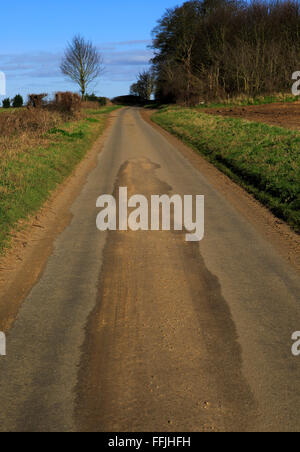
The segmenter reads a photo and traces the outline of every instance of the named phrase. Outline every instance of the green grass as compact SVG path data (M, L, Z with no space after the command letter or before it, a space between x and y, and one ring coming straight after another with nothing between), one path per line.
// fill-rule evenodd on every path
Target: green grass
M107 114L117 109L119 109L123 107L120 105L111 105L113 106L103 107L99 109L95 110L92 110L88 109L85 111L91 115L97 116L100 115Z
M204 156L221 170L246 189L271 210L274 214L288 222L298 233L300 230L300 133L281 128L239 119L208 115L196 109L173 107L167 107L154 114L153 121L178 137Z
M223 102L205 103L196 107L201 109L206 108L218 108L227 107L229 108L239 106L263 105L275 103L292 103L298 101L300 98L300 96L294 96L290 94L280 94L280 95L249 97L250 98L244 97L239 97Z
M0 113L11 113L19 109L15 108L11 107L12 108L0 108Z
M35 147L24 152L20 152L12 158L5 156L0 160L0 253L9 246L11 230L17 228L18 223L38 211L55 188L63 182L65 178L71 174L76 166L83 158L97 138L104 130L107 114L117 107L104 107L99 110L86 112L84 119L65 124L61 127L50 130L47 134L47 147Z

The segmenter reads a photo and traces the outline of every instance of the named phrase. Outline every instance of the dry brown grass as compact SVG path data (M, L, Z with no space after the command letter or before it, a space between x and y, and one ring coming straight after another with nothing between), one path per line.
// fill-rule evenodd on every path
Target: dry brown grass
M12 228L22 227L20 220L28 219L28 215L38 211L49 195L65 178L69 176L88 151L105 126L107 115L113 107L90 111L84 111L79 120L59 111L55 111L53 106L31 110L22 109L8 113L4 112L0 114L1 131L0 138L0 254L8 244Z
M87 109L94 109L98 107L98 104L94 102L81 102L80 95L69 92L57 92L54 101L46 105L35 108L31 106L25 108L5 111L1 110L0 119L0 155L3 166L4 161L9 161L15 157L21 152L29 152L30 149L39 146L43 147L47 146L49 139L48 131L67 123L81 120L86 114ZM43 95L31 95L42 99Z
M5 136L12 137L21 133L27 132L29 134L44 133L50 128L56 125L62 118L58 112L50 111L46 109L33 109L27 109L17 110L11 113L3 113L0 117L0 132L1 136Z
M11 158L19 152L28 150L28 148L47 144L46 132L72 118L72 114L56 109L55 106L41 108L27 108L16 110L12 112L2 113L0 116L0 146L1 158Z
M82 102L80 97L78 94L70 92L57 92L55 96L55 100L53 104L51 105L57 110L63 112L70 115L79 117L80 115L81 110L82 106Z
M81 104L82 108L87 109L93 109L98 108L98 102L90 101L85 101L81 102Z

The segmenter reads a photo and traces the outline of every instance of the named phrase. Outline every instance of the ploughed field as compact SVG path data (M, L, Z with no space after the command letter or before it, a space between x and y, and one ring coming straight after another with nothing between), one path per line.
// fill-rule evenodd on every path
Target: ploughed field
M206 113L221 115L227 117L233 117L247 119L253 121L261 122L272 125L293 129L300 130L300 101L287 103L278 103L258 105L218 108L210 108L205 110Z

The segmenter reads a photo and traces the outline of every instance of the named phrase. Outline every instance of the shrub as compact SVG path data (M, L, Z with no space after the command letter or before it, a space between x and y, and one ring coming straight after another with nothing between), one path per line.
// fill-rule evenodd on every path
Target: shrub
M56 108L63 112L69 113L73 115L79 113L81 109L81 97L77 94L70 92L57 92L55 96L55 99L54 104Z
M101 107L102 106L106 106L107 104L107 99L104 97L100 97L99 96L98 101Z
M3 100L3 108L10 108L11 104L11 102L9 98L7 98Z
M98 102L99 104L99 106L106 106L107 104L107 99L104 97L97 97L93 92L93 94L85 96L85 100L89 102Z
M93 101L83 101L81 104L82 108L84 109L88 109L93 110L98 108L98 103L96 103Z
M94 94L86 95L84 100L86 101L90 101L95 102L98 100L97 96L93 93Z
M21 109L16 111L12 114L3 112L0 116L0 139L4 137L14 137L27 135L36 136L34 137L41 136L49 130L59 124L63 120L63 116L58 112L52 112L45 108L37 110L37 109L32 108L30 109Z
M47 97L48 94L42 93L44 94L30 94L28 97L28 106L35 108L39 108L43 106L43 101L45 97Z
M13 107L16 108L21 108L23 106L24 100L23 102L23 97L19 94L15 96L13 100Z

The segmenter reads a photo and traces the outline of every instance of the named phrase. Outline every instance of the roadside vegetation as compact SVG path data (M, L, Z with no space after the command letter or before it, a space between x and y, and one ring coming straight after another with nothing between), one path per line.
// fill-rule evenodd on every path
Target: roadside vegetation
M289 94L280 93L276 94L264 96L257 96L253 97L238 95L240 96L235 96L221 102L204 102L197 106L199 108L220 108L224 107L247 106L251 106L266 105L276 103L290 103L299 102L300 96L296 96Z
M31 215L38 211L54 189L68 176L69 176L104 129L107 116L117 106L99 107L93 102L83 104L88 108L80 108L75 111L69 106L66 112L66 106L51 105L39 108L19 109L0 114L0 147L1 151L0 170L0 253L9 245L11 231L16 228L21 220L25 220ZM64 97L70 100L70 95Z
M300 133L260 123L252 122L241 119L227 118L205 114L198 109L175 107L164 107L154 114L153 121L178 137L217 166L222 171L246 189L271 210L275 215L284 220L299 233L300 225Z
M87 89L91 83L96 81L103 71L102 57L98 50L92 43L77 34L68 45L60 66L61 72L79 86L81 95L70 92L57 92L54 99L49 100L47 93L29 94L26 106L22 96L18 93L13 99L5 98L0 109L0 149L1 153L0 166L0 254L9 246L12 231L19 228L32 215L39 210L55 188L69 176L104 129L108 114L119 107L113 104L106 98L87 93Z

